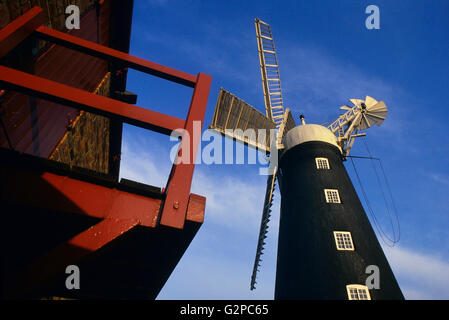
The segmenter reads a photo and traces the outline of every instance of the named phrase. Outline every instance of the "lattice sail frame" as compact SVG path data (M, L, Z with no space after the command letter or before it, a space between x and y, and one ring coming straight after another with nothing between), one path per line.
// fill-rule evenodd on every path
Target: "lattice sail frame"
M260 67L263 87L266 112L266 116L276 124L276 128L279 128L283 117L284 111L281 85L278 62L273 38L270 25L258 19L255 19L255 26L256 30L259 56Z
M212 122L209 128L231 138L262 150L274 152L284 149L282 141L283 135L296 125L289 109L284 110L278 63L270 25L256 18L255 25L256 30L260 65L264 95L266 117L247 103L221 88ZM277 175L277 166L272 174L267 177L266 191L258 242L251 280L250 290L255 290L257 273L259 268L267 234ZM267 131L266 140L262 140L249 137L241 136L235 133L235 129L247 130L247 128L260 129L277 129L276 140L272 143L278 150L270 150L271 144L271 136Z
M229 92L221 88L214 113L213 119L209 128L225 136L245 144L251 147L268 152L270 152L270 143L271 139L270 130L277 128L274 122L273 122L256 109L241 99Z

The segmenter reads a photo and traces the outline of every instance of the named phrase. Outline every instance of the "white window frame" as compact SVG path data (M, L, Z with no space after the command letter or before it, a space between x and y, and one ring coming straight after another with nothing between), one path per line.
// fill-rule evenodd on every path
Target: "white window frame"
M341 199L340 198L338 189L324 189L325 197L327 203L341 203ZM334 201L333 197L330 198L328 195L328 192L335 192L337 196L337 201ZM330 201L331 200L333 201Z
M352 239L351 233L346 231L334 231L333 233L337 250L342 251L353 251L355 250L354 246L354 243ZM343 238L343 246L345 247L340 247L337 237L338 234L341 234ZM346 241L345 243L344 238L345 235L349 236L349 240L352 248L348 248L346 245Z
M351 284L346 286L348 297L349 300L371 300L371 298L368 287L364 285L355 284ZM361 291L363 290L366 295L366 299L360 299L360 291ZM357 295L356 299L351 291L352 290L356 290Z
M319 157L315 158L315 160L317 169L322 170L330 170L330 167L329 162L327 158ZM324 161L325 165L324 167L320 167L319 163L320 161Z

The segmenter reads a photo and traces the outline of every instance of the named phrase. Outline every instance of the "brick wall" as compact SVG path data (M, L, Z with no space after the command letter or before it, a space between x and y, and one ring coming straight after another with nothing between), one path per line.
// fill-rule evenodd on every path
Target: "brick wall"
M77 118L68 126L69 129L51 155L50 159L68 164L71 166L75 166L93 170L103 173L108 173L109 145L109 126L110 122L108 118L81 111ZM105 96L109 96L110 80L110 72L104 78L95 91L95 93Z

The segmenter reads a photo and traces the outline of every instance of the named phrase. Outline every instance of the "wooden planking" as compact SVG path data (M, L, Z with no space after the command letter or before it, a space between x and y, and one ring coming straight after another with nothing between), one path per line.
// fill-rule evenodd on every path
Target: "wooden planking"
M222 88L221 87L215 110L212 123L209 128L238 141L247 144L252 147L261 149L267 151L270 149L270 129L275 129L276 125L262 113L241 99ZM264 141L258 141L257 136L258 130L263 129L267 130ZM249 129L253 129L256 135L251 135Z

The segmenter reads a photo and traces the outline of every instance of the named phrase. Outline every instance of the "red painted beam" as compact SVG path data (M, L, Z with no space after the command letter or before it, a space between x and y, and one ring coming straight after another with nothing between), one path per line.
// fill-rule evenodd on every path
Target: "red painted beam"
M3 38L0 38L0 48L6 53L23 40L35 29L34 35L63 46L114 62L162 78L194 88L187 119L183 120L104 97L2 66L0 66L0 85L7 89L11 89L86 111L116 118L131 124L165 134L169 134L174 130L183 128L190 135L182 137L182 145L190 151L190 162L174 165L166 188L165 200L162 206L160 225L182 229L187 218L200 223L204 220L205 199L200 197L191 197L190 191L200 136L195 136L194 131L194 122L199 122L199 135L200 135L205 113L211 81L211 76L201 73L196 77L186 73L138 58L116 50L41 26L35 21L29 22L31 16L24 15L18 19L14 28L3 31ZM123 192L91 184L65 177L45 173L35 181L37 193L37 197L32 194L16 201L26 201L31 199L31 204L40 205L44 208L62 209L75 208L81 213L106 218L105 223L120 222L131 228L135 223L155 227L162 201ZM92 247L99 248L87 233L85 238L82 234L77 239L88 246L86 255ZM56 190L64 200L59 202L49 198L52 189ZM58 250L42 261L52 261L65 251ZM8 188L13 198L22 193ZM38 9L34 9L34 15L38 15ZM32 180L20 179L20 181L32 182ZM105 244L109 235L100 244ZM67 206L68 201L73 206Z
M133 194L46 172L42 174L31 173L26 170L17 169L7 166L0 166L0 171L5 192L2 196L4 201L42 208L52 211L59 211L85 214L97 217L104 217L102 221L75 236L38 258L26 267L8 278L5 288L9 298L18 298L49 281L57 274L62 274L68 265L77 264L92 253L100 249L115 239L139 225L151 227L157 227L156 222L161 200ZM204 220L206 198L190 193L188 200L188 204L185 216L185 220L201 224Z
M4 193L0 198L6 201L46 209L53 211L87 215L98 218L105 218L121 220L134 220L143 226L156 227L161 204L161 200L115 189L47 172L41 174L10 167L1 166L0 171L2 178L2 184L6 186Z
M75 50L113 62L117 62L127 67L181 84L191 87L194 87L198 77L152 62L148 61L108 47L76 37L70 35L44 26L41 26L36 29L35 35L46 40L66 47Z
M34 7L21 16L14 20L10 23L0 30L0 58L4 57L8 53L24 40L32 34L40 25L45 24L45 17L42 9L38 7Z
M199 73L198 77L198 81L194 91L184 129L189 133L189 139L183 136L181 145L190 144L190 147L180 147L184 150L190 150L190 159L189 163L180 163L173 166L170 178L166 190L166 196L160 222L163 225L172 227L182 229L184 225L185 217L195 165L198 148L200 142L201 130L205 112L212 78L208 74ZM194 121L198 121L200 125L199 128L199 136L195 138L194 131Z
M28 266L7 279L7 282L4 287L8 293L8 298L21 298L25 293L29 292L50 280L57 274L62 274L68 265L78 265L79 262L93 253L132 229L139 224L138 219L123 219L107 218L70 239L66 242L61 244L49 252L41 256ZM189 198L189 202L186 220L201 224L204 219L205 204L206 198L192 193Z
M199 223L203 223L204 222L204 218L206 202L206 198L202 196L194 194L190 194L188 207L187 211L186 218L187 221L191 221Z
M0 66L0 84L6 88L35 96L86 111L111 117L117 117L127 123L168 135L176 129L185 128L185 121L181 119L132 105L116 100L65 85L13 69L4 66Z

